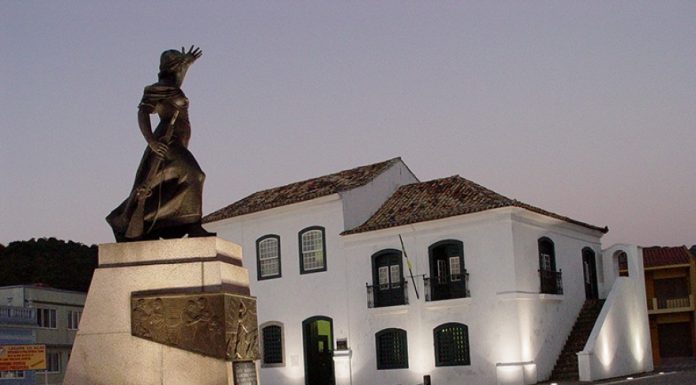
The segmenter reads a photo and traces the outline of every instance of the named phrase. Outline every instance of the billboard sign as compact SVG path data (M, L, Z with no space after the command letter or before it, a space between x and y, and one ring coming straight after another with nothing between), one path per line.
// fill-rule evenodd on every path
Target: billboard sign
M0 371L17 371L40 370L46 369L46 352L45 345L0 345Z

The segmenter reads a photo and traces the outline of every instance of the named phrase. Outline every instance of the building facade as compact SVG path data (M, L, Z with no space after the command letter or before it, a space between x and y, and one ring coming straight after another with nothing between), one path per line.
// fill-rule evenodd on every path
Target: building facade
M694 299L694 285L696 281L696 259L684 245L680 247L648 247L642 249L645 269L646 292L652 344L653 360L657 366L664 358L696 356L696 333L694 319L695 314Z
M609 293L619 271L605 268L613 261L602 257L601 238L607 229L587 224L510 199L458 176L420 183L399 158L258 192L206 216L206 229L243 246L245 266L249 269L252 293L257 296L262 357L261 380L264 384L415 384L420 383L529 384L548 379L584 302ZM606 371L616 375L642 366L613 366Z
M21 285L0 287L0 297L7 305L2 310L20 317L22 321L20 325L10 325L3 322L1 326L5 331L9 328L17 332L30 337L23 338L21 343L46 344L46 356L47 370L17 374L32 379L26 383L37 384L62 384L64 374L78 327L80 318L86 297L85 293L57 289L33 285Z
M9 305L0 305L0 346L5 345L25 345L35 343L35 334L34 329L36 325L36 314L35 309ZM33 371L4 371L0 373L0 384L7 385L33 385L35 382ZM8 298L3 299L8 301Z

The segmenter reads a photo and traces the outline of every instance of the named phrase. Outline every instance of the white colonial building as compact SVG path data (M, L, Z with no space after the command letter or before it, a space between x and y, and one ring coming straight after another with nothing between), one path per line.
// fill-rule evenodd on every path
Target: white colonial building
M420 182L399 158L258 192L206 216L206 229L243 246L245 267L249 268L251 292L257 297L262 356L260 377L263 385L398 384L530 384L569 372L587 380L652 370L641 261L631 247L623 247L636 274L619 278L615 251L603 254L600 239L607 229L587 224L507 198L459 176ZM582 339L583 352L563 355L564 346L577 344L575 335L566 343L577 320L592 318ZM629 331L619 322L635 324ZM578 315L587 313L597 309L593 317Z

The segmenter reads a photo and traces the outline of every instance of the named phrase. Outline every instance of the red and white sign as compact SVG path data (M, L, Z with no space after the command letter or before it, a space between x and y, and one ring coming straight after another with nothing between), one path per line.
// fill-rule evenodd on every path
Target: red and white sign
M0 371L16 371L39 370L46 369L46 352L45 345L0 345Z

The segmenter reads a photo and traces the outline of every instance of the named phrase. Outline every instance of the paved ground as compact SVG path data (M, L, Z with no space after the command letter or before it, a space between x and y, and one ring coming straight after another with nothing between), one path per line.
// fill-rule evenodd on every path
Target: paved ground
M589 383L587 382L558 382L558 385L582 385L595 384L608 385L619 384L623 385L627 384L634 385L696 385L696 358L687 358L685 359L673 359L665 362L653 372L640 375L636 375L631 379L625 377Z

